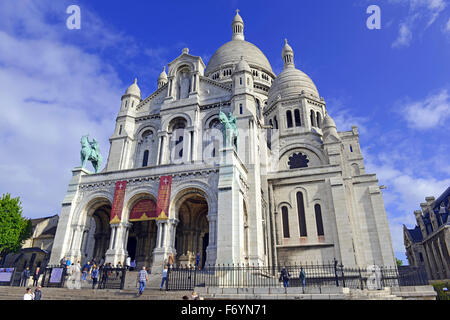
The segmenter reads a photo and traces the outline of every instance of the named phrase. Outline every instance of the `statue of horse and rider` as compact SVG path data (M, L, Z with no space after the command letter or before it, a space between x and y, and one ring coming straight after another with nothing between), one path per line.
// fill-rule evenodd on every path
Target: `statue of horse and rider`
M228 117L220 108L219 115L219 119L222 124L223 144L224 148L230 147L234 146L237 152L238 148L238 131L236 123L236 117L231 113L233 112L229 112Z
M98 143L95 138L91 143L89 140L89 135L85 135L87 136L82 136L81 140L81 144L82 148L80 154L81 154L81 158L82 168L85 168L87 160L91 162L95 170L95 173L98 173L101 164L103 160L103 159L100 152Z

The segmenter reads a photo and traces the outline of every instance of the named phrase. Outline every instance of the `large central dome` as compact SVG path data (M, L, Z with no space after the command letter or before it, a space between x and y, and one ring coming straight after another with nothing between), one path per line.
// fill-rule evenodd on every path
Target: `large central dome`
M234 40L228 42L221 46L213 55L209 61L205 70L205 76L208 76L226 66L238 64L242 56L252 68L260 68L269 73L273 74L271 66L268 60L261 50L253 44L247 41L234 39Z
M245 40L244 35L244 24L242 18L237 11L232 23L232 41L230 41L221 46L213 55L206 66L205 72L205 76L209 77L212 74L226 67L232 67L241 61L242 56L252 68L262 70L274 77L274 75L270 64L268 60L261 50L253 44Z

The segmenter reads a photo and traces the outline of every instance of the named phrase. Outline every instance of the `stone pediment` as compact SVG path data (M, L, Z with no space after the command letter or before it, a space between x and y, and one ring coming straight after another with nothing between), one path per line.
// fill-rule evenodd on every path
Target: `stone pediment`
M148 97L146 99L142 100L136 108L137 113L138 112L144 112L159 113L160 108L164 101L164 100L167 96L168 85L167 84L158 89Z
M205 77L200 77L200 88L199 95L201 100L206 100L218 98L223 97L230 97L232 92L231 88L227 86L210 79Z

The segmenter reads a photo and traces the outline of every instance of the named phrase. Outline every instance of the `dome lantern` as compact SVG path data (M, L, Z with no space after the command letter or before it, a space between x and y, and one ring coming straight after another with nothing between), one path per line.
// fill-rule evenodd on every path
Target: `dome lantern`
M294 53L292 48L288 43L287 39L285 39L285 44L282 51L282 56L284 63L284 68L290 67L294 67L295 69L294 58Z
M232 25L232 40L245 40L244 33L243 34L244 27L244 23L242 18L239 14L239 9L237 9L236 12L236 14L233 20Z

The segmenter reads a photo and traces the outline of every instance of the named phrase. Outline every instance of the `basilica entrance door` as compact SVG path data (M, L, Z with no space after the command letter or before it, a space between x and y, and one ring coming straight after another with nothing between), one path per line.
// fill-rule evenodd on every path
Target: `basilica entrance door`
M175 247L177 253L176 260L177 264L182 265L195 265L196 256L199 252L200 255L200 263L202 267L206 259L206 249L208 245L209 235L209 225L207 220L208 206L206 199L201 195L197 193L193 193L180 200L182 201L178 213L179 221L176 232Z

